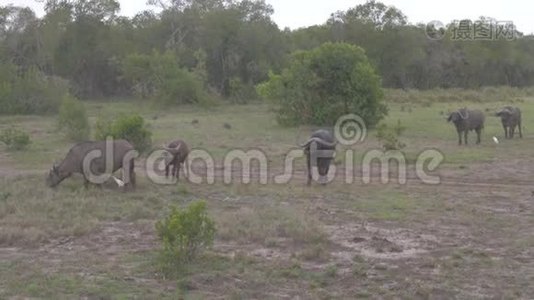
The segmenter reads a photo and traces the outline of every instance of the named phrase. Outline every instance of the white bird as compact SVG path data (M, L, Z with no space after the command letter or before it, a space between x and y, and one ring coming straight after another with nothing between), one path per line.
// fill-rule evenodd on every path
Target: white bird
M114 176L112 176L112 177L115 181L119 187L123 187L125 185L124 181L123 181L119 179Z
M497 137L493 136L493 139L496 144L499 144L499 139L498 141Z

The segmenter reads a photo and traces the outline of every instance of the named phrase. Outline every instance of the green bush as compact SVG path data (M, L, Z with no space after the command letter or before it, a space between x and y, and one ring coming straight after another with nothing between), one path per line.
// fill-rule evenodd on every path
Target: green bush
M57 77L48 76L37 70L32 68L23 72L19 70L13 64L0 62L0 114L44 114L57 112L60 105L60 100L68 91L68 84L63 80Z
M31 142L29 134L21 130L16 129L12 128L9 128L2 131L0 135L0 142L2 142L6 145L8 150L13 150L17 151L19 150L23 150L27 148Z
M198 81L192 73L178 68L174 73L173 76L168 78L159 86L156 98L164 105L189 104L199 104L203 105L209 101L207 93L203 90L202 83Z
M240 78L235 77L229 80L229 92L231 101L236 104L246 104L254 100L258 100L258 95L255 89L252 85L244 83Z
M59 110L58 125L59 129L65 132L68 139L75 141L79 141L88 140L90 132L90 127L89 122L85 108L82 102L76 99L69 95L65 95L63 99L62 103Z
M168 271L179 269L194 261L202 252L213 244L216 229L213 220L208 216L206 202L202 201L198 201L190 204L186 209L180 209L173 207L171 213L163 220L156 223L156 229L163 246L161 254L165 270Z
M319 47L308 51L298 51L292 55L289 67L279 75L269 74L269 80L257 87L258 94L271 102L277 114L278 122L283 125L313 124L318 125L333 125L340 116L350 113L354 113L360 115L370 127L378 123L387 113L387 109L383 102L383 94L380 77L376 74L375 70L368 60L363 49L357 46L344 43L326 43Z
M399 150L403 149L406 145L402 142L399 139L402 134L406 128L400 124L400 120L398 120L397 124L392 127L384 123L379 124L376 129L377 129L376 134L377 139L382 143L384 150L388 151L391 150Z
M111 121L104 119L99 119L96 124L95 137L98 140L104 140L109 137L116 139L124 139L133 144L137 151L142 152L148 150L151 146L151 138L152 134L145 123L143 118L139 115L136 114L132 115L123 115L118 117L115 121Z
M134 94L143 98L153 98L158 102L165 105L186 104L205 104L210 101L209 96L204 89L203 82L193 73L181 67L175 54L171 52L161 53L154 51L151 55L139 54L132 54L126 57L122 64L122 71L124 75L124 79L128 81L133 90Z

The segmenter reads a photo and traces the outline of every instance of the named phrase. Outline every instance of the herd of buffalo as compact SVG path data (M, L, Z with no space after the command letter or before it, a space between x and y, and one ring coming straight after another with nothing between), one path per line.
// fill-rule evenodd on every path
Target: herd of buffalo
M462 108L450 114L449 115L447 120L455 125L458 134L459 144L462 145L462 134L466 145L468 132L474 130L477 134L477 144L481 143L481 132L484 127L485 117L481 110L470 110L466 108ZM496 113L496 116L500 117L505 134L505 138L513 138L517 126L520 138L522 138L521 117L521 112L518 107L506 106Z
M127 157L134 150L134 146L126 140L114 140L113 147L112 163L106 161L105 156L95 158L91 160L89 166L84 165L87 155L96 150L102 153L106 153L106 141L90 141L77 144L71 148L64 159L58 164L53 166L49 172L46 182L48 186L54 187L74 173L78 173L84 176L86 188L91 181L87 174L102 174L110 169L114 172L122 168L123 172L123 179L126 184L135 187L134 157ZM312 133L311 137L304 143L300 145L303 149L307 160L307 185L311 185L312 177L312 167L316 165L322 184L329 170L337 142L330 130L320 129ZM449 114L447 121L454 124L458 134L460 146L464 137L464 144L468 143L467 138L468 132L474 130L477 135L477 144L481 143L481 132L484 127L485 117L483 112L479 110L473 110L462 108ZM171 176L178 179L180 168L186 160L190 150L186 143L179 139L173 141L162 147L167 156L164 160L165 164L165 177ZM516 126L519 131L519 135L522 139L521 118L521 112L518 107L506 106L495 114L500 117L505 134L505 138L509 139L514 137ZM326 151L332 155L313 155L314 151ZM90 168L91 172L87 172L86 166ZM111 165L106 169L106 163Z

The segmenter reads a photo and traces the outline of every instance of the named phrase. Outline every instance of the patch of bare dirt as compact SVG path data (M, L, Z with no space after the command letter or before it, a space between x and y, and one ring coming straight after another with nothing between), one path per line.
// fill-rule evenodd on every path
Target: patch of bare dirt
M367 224L347 223L349 224L332 225L324 226L330 240L334 243L341 246L343 250L336 253L334 255L343 260L351 260L357 255L369 258L377 258L387 260L393 260L411 258L428 252L436 248L439 241L435 236L428 234L423 234L407 229L387 229Z
M12 167L10 162L6 154L0 151L0 177L12 176L10 175L14 173L17 171L17 170Z
M291 253L286 252L282 249L278 247L274 247L268 248L261 245L252 244L244 245L236 243L216 243L214 246L214 250L218 253L225 256L232 258L241 253L251 257L259 258L264 259L269 261L282 260L289 260L291 256Z
M530 186L534 184L534 183L531 179L534 169L534 161L522 159L508 159L506 160L498 160L487 163L474 163L466 166L453 168L441 168L440 175L446 180L454 180L461 182L474 182L485 183L496 186L499 185L521 185Z
M52 240L35 249L17 248L0 248L0 260L14 260L26 257L32 257L37 259L45 265L54 266L63 261L74 261L83 256L89 254L94 257L110 262L115 261L119 258L127 254L138 253L156 248L155 234L152 226L148 225L142 225L130 223L112 222L103 224L97 229L90 233L79 237L65 237Z
M69 237L53 241L41 248L41 251L51 254L59 254L63 255L71 253L77 253L87 251L105 256L111 258L126 253L147 251L154 248L156 244L154 231L152 226L148 224L142 225L132 223L114 222L102 224L99 229L87 235L76 238Z

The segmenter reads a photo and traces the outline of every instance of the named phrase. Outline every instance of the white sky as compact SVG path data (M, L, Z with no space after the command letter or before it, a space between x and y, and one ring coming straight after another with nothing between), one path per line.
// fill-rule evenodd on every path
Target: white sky
M513 21L518 30L526 34L534 33L534 2L523 0L491 1L477 0L451 0L445 1L411 0L378 0L388 5L392 5L398 8L407 16L410 23L428 22L434 20L440 21L445 24L457 19L468 19L475 20L482 16L492 17L500 21ZM275 12L272 18L281 28L288 27L292 29L323 23L327 20L331 13L340 10L345 10L365 2L365 0L266 0L274 8ZM121 4L121 15L132 16L138 12L147 8L145 0L118 0ZM43 14L42 7L43 0L0 0L0 5L12 4L32 7L39 16Z

